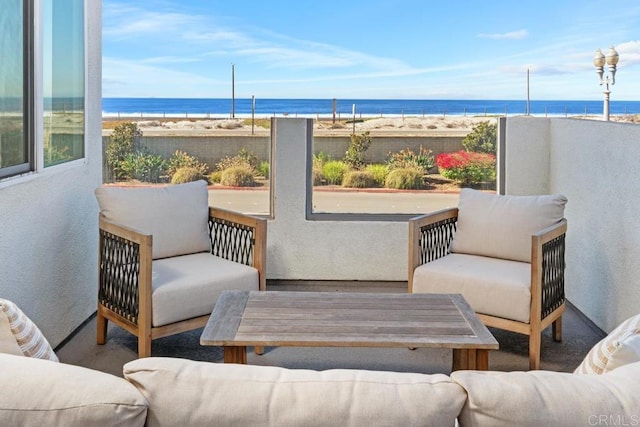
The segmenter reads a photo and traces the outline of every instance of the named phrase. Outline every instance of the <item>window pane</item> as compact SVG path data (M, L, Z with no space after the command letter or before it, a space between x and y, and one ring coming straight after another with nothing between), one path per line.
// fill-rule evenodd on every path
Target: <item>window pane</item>
M27 144L27 119L25 115L25 107L27 103L25 97L25 72L24 9L22 0L3 0L0 10L0 59L0 178L29 170L29 150Z
M44 26L43 48L44 64L43 69L44 109L44 167L78 159L84 157L84 69L84 2L80 0L53 0L43 2Z

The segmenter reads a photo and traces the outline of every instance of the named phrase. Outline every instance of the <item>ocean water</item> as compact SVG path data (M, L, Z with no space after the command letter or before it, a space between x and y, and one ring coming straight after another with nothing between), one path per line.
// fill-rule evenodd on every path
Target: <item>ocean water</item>
M292 99L274 99L221 98L102 98L103 117L121 116L126 117L137 116L152 117L232 117L248 117L253 113L257 116L324 117L333 117L334 103L337 117L348 118L355 113L356 117L394 116L447 115L522 115L527 113L527 102L523 100L430 100L400 99ZM604 101L584 100L529 101L529 113L533 115L564 116L587 115L601 115ZM610 111L611 115L640 114L640 101L610 101Z

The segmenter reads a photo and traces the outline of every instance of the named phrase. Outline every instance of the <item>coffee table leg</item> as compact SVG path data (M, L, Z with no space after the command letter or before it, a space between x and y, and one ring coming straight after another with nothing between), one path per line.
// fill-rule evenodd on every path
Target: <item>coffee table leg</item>
M488 370L488 364L489 354L487 349L453 349L453 356L452 371L461 370Z
M489 350L483 349L478 349L474 351L477 353L476 354L475 369L478 370L483 370L485 371L489 369Z
M247 364L247 355L246 346L224 346L224 363Z

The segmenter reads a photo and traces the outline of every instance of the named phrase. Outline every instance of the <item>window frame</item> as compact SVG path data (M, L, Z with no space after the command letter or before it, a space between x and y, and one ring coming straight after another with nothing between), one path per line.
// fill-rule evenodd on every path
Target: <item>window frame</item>
M89 149L87 134L88 122L86 115L87 109L86 99L89 91L88 65L88 57L89 53L87 40L88 28L87 0L82 0L83 56L83 111L85 115L83 126L83 138L84 152L82 157L62 163L44 166L44 123L43 116L44 112L43 69L44 48L43 39L43 7L42 2L52 0L22 0L24 13L23 20L23 51L27 54L24 56L23 85L24 100L23 112L25 124L24 141L28 156L28 162L0 169L0 188L19 182L32 179L37 175L54 173L88 163Z

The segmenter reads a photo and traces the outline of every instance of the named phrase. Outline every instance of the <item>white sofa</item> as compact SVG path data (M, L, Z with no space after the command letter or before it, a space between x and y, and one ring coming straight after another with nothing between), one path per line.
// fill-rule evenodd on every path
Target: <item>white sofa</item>
M582 375L544 371L514 372L457 371L451 375L382 372L358 370L311 371L248 365L228 365L171 358L148 358L135 360L123 366L125 379L85 368L9 354L0 354L0 369L4 387L0 397L0 425L15 426L235 426L453 426L457 419L461 426L539 426L638 425L640 421L640 361L601 375Z
M11 302L0 299L0 377L3 386L0 395L0 426L245 426L452 426L457 422L462 426L571 426L640 425L640 314L628 319L592 349L574 374L545 371L513 372L456 371L450 375L351 370L310 371L261 366L220 364L182 359L150 357L128 362L123 369L123 378L86 368L60 363L37 327Z

